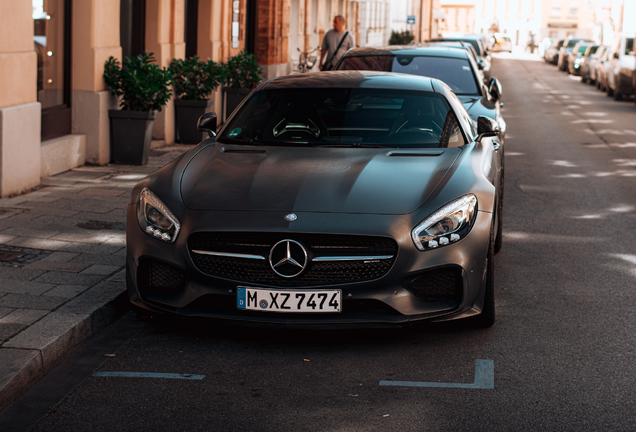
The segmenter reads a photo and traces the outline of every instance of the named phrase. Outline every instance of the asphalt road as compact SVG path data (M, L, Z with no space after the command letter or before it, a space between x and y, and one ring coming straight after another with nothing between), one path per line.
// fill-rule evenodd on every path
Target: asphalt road
M487 330L469 330L454 326L420 326L404 330L326 331L274 331L212 326L194 322L139 320L130 313L83 347L4 413L0 429L47 431L199 430L204 431L505 431L527 430L556 431L634 431L636 416L636 230L636 108L633 100L618 102L541 62L495 59L493 71L504 88L504 115L508 124L504 220L504 247L496 257L496 288L497 324ZM92 376L93 371L173 373L205 375L202 379ZM380 386L381 380L460 384L459 388ZM488 375L488 365L494 365L494 376Z

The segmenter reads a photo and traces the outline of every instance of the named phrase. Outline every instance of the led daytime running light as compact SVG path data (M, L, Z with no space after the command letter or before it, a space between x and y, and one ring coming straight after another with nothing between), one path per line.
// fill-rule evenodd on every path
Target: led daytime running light
M471 225L476 213L477 199L475 195L468 194L446 205L438 210L415 227L412 232L412 239L416 247L420 250L425 250L432 249L450 244L458 241L467 234L466 227ZM429 230L433 231L440 228L437 225L448 219L457 223L456 227L450 227L446 232L428 232Z
M180 224L177 218L167 206L151 191L145 187L140 194L138 202L138 218L141 228L149 235L153 237L169 243L174 243L180 230ZM148 218L149 214L154 210L166 219L162 225L168 222L170 226L160 226Z

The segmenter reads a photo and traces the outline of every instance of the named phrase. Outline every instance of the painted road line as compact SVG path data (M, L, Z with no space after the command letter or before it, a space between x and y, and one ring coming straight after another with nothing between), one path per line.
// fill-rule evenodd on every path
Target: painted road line
M144 378L153 378L176 379L202 380L206 375L185 374L163 373L137 372L96 372L91 376L100 377L121 377Z
M382 386L422 387L433 388L456 388L479 389L494 389L494 360L478 360L475 361L475 378L474 383L470 384L464 383L450 383L428 382L400 381L380 381L378 385Z

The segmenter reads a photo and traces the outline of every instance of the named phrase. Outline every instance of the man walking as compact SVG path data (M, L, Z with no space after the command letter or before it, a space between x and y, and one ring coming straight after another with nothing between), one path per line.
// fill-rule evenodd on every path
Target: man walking
M345 24L346 24L344 19L341 15L337 15L333 21L333 28L326 33L323 40L319 68L324 71L333 69L337 62L347 50L355 46L353 38L349 32L344 30Z

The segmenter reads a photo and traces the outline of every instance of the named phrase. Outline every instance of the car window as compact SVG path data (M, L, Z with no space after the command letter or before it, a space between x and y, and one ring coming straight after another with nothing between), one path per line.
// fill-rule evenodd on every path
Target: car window
M575 54L584 54L588 46L586 45L580 45L576 51Z
M392 56L365 56L345 57L337 69L342 70L371 70L393 72L437 78L446 83L457 95L479 95L478 81L468 59L442 57L431 57L408 55L394 55Z
M625 50L625 54L628 55L633 54L634 48L634 38L627 38L626 41Z
M590 48L590 52L589 50L588 56L595 54L598 51L599 47L600 46L593 46L591 47Z
M460 146L466 143L465 134L452 108L444 96L434 92L349 88L263 89L252 95L218 138L219 142L253 144L339 146L372 146L418 148L434 148Z

